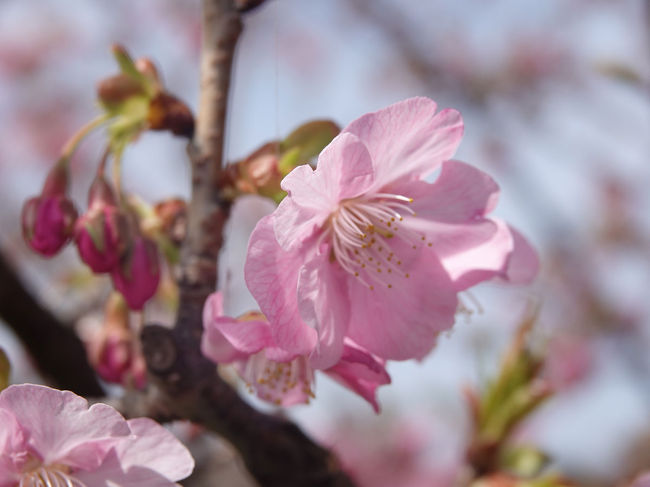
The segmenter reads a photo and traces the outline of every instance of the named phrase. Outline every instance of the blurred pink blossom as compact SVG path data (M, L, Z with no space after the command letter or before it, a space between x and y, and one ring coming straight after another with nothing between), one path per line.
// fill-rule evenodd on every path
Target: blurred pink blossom
M127 421L114 409L104 404L95 404L89 408L86 400L68 391L61 391L38 385L25 384L11 386L0 393L0 464L0 487L37 486L58 486L79 487L87 486L132 485L155 487L176 486L175 481L187 477L193 470L194 462L188 451L174 436L152 420L144 417Z

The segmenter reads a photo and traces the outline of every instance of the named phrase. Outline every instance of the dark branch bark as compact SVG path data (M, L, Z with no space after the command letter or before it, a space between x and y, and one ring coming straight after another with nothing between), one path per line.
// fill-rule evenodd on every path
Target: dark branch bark
M39 372L58 388L71 390L78 394L88 396L100 396L104 392L87 360L84 346L71 327L62 323L53 315L39 304L26 289L14 271L8 264L2 254L0 254L0 316L21 340L32 358Z
M149 392L146 398L157 397L157 401L147 401L154 409L148 414L188 419L203 425L227 438L240 452L249 471L263 486L278 487L306 486L323 487L352 487L353 483L340 469L334 456L327 450L314 443L293 423L261 413L248 405L217 374L215 365L203 357L200 351L203 305L208 295L216 289L218 253L222 245L223 228L230 210L230 202L223 197L223 189L230 184L227 171L222 171L225 119L233 56L242 25L239 11L258 6L262 1L203 0L204 22L200 104L194 139L188 150L192 166L192 195L188 210L188 233L183 245L178 283L180 288L180 302L176 323L173 329L152 325L145 327L142 334L143 349L155 393ZM142 402L132 400L122 406L133 405L137 414L142 414Z

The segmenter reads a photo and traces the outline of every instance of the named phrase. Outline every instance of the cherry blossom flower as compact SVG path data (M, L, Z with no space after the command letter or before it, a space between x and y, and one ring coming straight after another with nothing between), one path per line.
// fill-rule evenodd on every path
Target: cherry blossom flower
M245 382L250 392L254 392L262 399L277 405L288 406L301 403L308 403L310 398L314 397L312 386L314 379L314 368L306 355L296 355L278 348L273 340L270 324L260 312L248 313L235 320L223 314L223 295L219 292L212 294L206 301L203 317L204 333L202 339L201 348L204 355L215 362L231 363ZM383 362L349 340L346 340L341 358L337 363L322 371L330 377L358 394L370 403L376 412L380 412L375 393L378 386L390 383L390 378L385 370Z
M436 104L428 98L412 98L355 120L322 151L315 171L308 164L295 168L281 183L288 195L274 213L262 219L251 236L245 270L247 285L270 323L273 340L280 349L310 355L313 367L327 368L341 360L346 337L380 358L400 360L423 357L431 350L439 333L453 325L458 302L457 293L489 278L528 283L537 272L537 257L524 238L502 221L486 217L497 203L498 186L488 175L464 163L450 160L459 144L464 127L459 112L449 109L436 113ZM439 170L438 178L431 184L424 180Z
M89 407L86 400L68 391L61 391L38 385L25 384L9 386L0 395L0 487L136 487L161 487L178 485L174 482L186 477L193 471L194 462L188 451L174 436L152 420L145 418L126 420L110 406L98 404Z

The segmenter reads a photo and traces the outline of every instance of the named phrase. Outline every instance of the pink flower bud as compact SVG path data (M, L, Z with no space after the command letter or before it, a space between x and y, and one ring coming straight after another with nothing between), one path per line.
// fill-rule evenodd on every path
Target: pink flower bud
M160 280L160 274L158 250L154 242L142 236L137 236L134 241L126 260L123 264L115 268L111 273L114 286L124 297L131 309L141 310L147 300L155 294Z
M102 379L111 383L134 386L141 389L146 383L146 367L142 355L137 352L133 338L130 335L124 336L108 333L101 338L103 338L97 361L94 365L97 372Z
M27 244L35 251L45 256L51 256L57 253L67 242L72 236L74 225L78 215L73 203L65 194L67 185L67 169L61 164L57 164L50 173L46 181L41 195L31 198L24 204L22 212L22 224L23 236Z
M81 258L95 273L109 272L115 268L126 251L129 239L129 232L128 219L115 203L112 190L102 177L98 177L91 187L89 197L89 209L76 223L74 233L75 241Z
M124 298L118 293L112 293L105 306L104 318L101 329L89 336L86 343L89 360L101 378L108 382L141 388L146 384L146 366L144 362L144 358L140 352L135 335L130 326L129 317L130 313Z

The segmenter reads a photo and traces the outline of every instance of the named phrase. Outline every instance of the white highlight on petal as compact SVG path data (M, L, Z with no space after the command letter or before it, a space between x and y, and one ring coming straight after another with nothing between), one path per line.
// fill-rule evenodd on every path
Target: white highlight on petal
M407 247L415 250L424 244L432 245L426 242L426 237L403 226L404 217L416 216L410 205L414 199L403 195L387 193L374 193L374 194L341 201L338 207L330 216L325 230L320 238L319 245L325 239L331 239L333 256L345 271L354 276L367 287L372 290L375 285L382 285L391 289L396 278L408 278L409 274L402 269L402 256L396 254L391 242L398 239L408 244ZM400 245L402 253L405 246Z
M84 483L75 478L68 473L68 469L63 466L53 465L51 466L41 466L36 469L23 473L18 487L87 487Z

